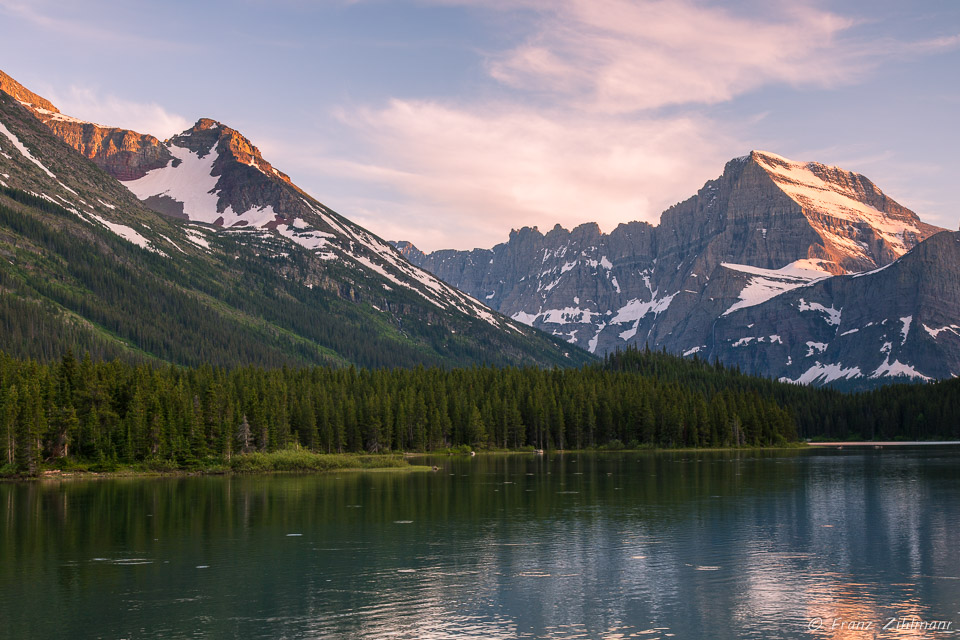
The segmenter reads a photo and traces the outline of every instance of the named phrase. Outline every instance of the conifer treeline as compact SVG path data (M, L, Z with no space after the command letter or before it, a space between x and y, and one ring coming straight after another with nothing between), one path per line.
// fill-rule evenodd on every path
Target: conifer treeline
M317 452L429 451L456 446L511 448L569 448L653 445L662 447L768 445L796 440L795 423L787 411L754 390L717 390L707 394L682 384L596 366L579 369L497 368L445 369L261 368L218 369L207 366L192 368L79 359L69 353L58 362L46 364L0 356L0 465L31 473L41 462L65 458L90 461L125 462L167 459L179 465L199 464L243 452L279 450L296 444Z
M181 466L204 465L242 452L278 450L296 445L319 452L429 451L464 445L476 448L696 447L777 445L809 437L885 439L960 438L960 380L928 385L898 385L859 395L785 384L741 374L716 364L632 348L605 358L605 363L576 369L474 367L470 369L242 368L230 370L205 366L193 368L74 358L72 352L50 365L0 355L0 470L34 472L42 461L76 460L114 464L156 460Z
M712 395L722 390L730 390L739 393L755 393L786 408L794 418L800 439L811 438L865 440L960 440L960 378L929 384L894 384L859 393L844 393L835 389L781 383L773 380L743 374L736 368L731 369L696 358L684 359L661 352L629 348L607 356L604 365L607 369L656 378L664 383L676 382L692 393Z

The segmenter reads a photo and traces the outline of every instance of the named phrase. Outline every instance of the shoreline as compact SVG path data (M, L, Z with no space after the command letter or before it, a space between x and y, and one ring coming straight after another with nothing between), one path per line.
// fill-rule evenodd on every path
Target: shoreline
M404 456L397 454L324 454L295 449L288 449L269 453L255 452L236 456L226 460L216 459L198 460L186 467L177 467L173 461L159 460L128 464L75 461L62 462L57 469L55 464L40 465L35 474L10 473L0 477L0 481L16 482L113 478L212 476L222 475L317 474L333 472L376 471L394 471L405 472L431 470L428 466L410 464Z
M98 479L218 476L291 475L325 474L333 472L413 472L436 471L431 465L411 464L410 460L421 458L458 458L524 455L637 454L696 454L720 452L796 451L833 448L889 448L919 446L960 447L960 441L832 441L828 442L798 442L772 447L733 447L602 449L552 449L541 451L525 449L513 450L506 449L481 450L471 453L458 451L379 453L375 454L324 454L298 450L286 450L269 453L251 453L204 467L190 468L167 467L160 463L157 468L149 468L149 463L122 465L110 470L93 470L84 467L85 463L75 463L77 468L41 468L36 475L23 475L13 474L0 476L0 482L13 482ZM89 467L100 466L93 462Z
M893 447L930 446L960 446L960 441L832 441L828 442L825 441L821 442L812 442L806 443L812 447L872 447L876 448Z
M433 472L433 467L426 465L415 465L409 464L402 466L367 467L349 467L309 470L273 470L241 471L214 468L197 470L173 470L163 471L122 469L117 471L71 471L45 470L36 475L13 475L0 477L0 482L39 482L90 480L203 477L235 476L312 475L327 475L333 473L386 473Z

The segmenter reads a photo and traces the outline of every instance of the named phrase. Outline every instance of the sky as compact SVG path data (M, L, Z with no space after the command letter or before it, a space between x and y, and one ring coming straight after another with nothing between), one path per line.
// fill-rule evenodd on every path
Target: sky
M422 249L490 247L506 240L511 229L597 222L605 233L633 219L656 223L664 209L695 194L705 181L721 175L725 162L756 148L860 172L927 222L956 230L960 221L960 3L955 0L738 1L644 0L182 0L0 0L0 68L71 116L168 138L208 116L238 130L259 147L265 158L325 204L389 240L409 240Z

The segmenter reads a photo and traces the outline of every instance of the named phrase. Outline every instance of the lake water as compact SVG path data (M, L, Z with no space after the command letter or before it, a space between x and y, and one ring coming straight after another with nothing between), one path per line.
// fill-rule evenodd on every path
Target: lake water
M960 621L960 451L955 449L530 455L430 459L441 471L291 476L158 478L0 484L0 638L672 638L951 638Z

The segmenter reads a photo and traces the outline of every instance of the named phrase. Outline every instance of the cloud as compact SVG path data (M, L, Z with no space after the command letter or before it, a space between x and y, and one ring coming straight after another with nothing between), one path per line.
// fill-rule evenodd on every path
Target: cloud
M65 114L102 125L124 128L153 135L161 139L165 139L188 128L193 123L180 115L171 113L158 104L132 101L88 88L72 87L64 96L51 92L49 99Z
M492 77L513 89L569 99L580 108L607 113L622 113L681 104L716 104L773 82L795 85L831 86L855 79L870 57L843 37L856 24L855 20L793 2L772 16L739 16L727 7L677 0L634 1L630 0L528 0L520 6L537 9L534 31L513 49L491 56L487 66ZM435 0L440 3L491 6L485 0ZM499 2L492 7L503 10L509 5Z
M344 122L357 129L372 146L372 155L384 161L340 163L339 170L351 177L393 186L406 202L417 202L419 206L395 207L392 216L403 220L407 229L432 229L432 239L445 238L449 247L466 248L491 245L504 240L509 229L534 224L545 230L557 223L571 227L586 221L596 221L607 231L620 222L640 220L655 222L664 207L693 193L705 180L717 175L726 158L724 149L734 144L705 118L688 116L618 119L557 111L551 112L509 104L470 109L426 101L393 100L383 109L363 109L339 114ZM373 225L375 231L385 235L387 225ZM430 244L418 231L415 243ZM424 249L443 248L438 244Z

